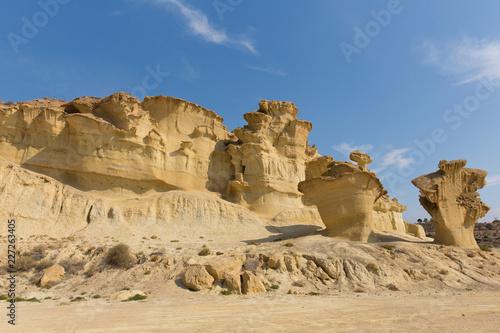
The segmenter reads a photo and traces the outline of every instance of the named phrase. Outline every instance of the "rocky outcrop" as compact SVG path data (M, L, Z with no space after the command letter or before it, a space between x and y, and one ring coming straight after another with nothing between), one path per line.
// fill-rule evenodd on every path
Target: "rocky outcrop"
M189 266L186 270L182 277L182 281L185 286L192 290L198 291L211 288L214 281L214 279L207 271L204 266L200 265L194 266Z
M298 110L294 103L262 100L259 104L259 110L244 114L244 118L249 124L241 128L235 128L234 133L238 141L230 143L227 149L234 169L234 179L229 182L227 197L233 202L240 204L269 218L273 218L281 212L290 209L305 208L302 202L302 195L297 190L297 184L306 178L306 163L318 155L317 150L308 145L307 136L312 127L311 123L297 119Z
M451 161L443 160L438 163L439 171L421 176L411 181L420 191L420 202L424 208L432 217L435 222L435 242L440 244L476 249L478 248L474 235L474 227L479 218L484 217L490 208L480 200L477 190L483 188L486 184L487 171L465 168L467 161L462 159Z
M328 171L328 165L335 162L331 156L319 156L316 148L309 146L307 138L312 124L297 118L298 110L292 102L260 101L258 110L243 115L249 124L230 133L222 123L223 119L214 112L193 103L167 96L146 97L142 102L130 95L120 92L104 98L82 97L69 102L48 98L26 102L0 104L0 178L2 182L0 201L6 209L0 212L0 216L15 216L21 220L19 231L28 236L32 234L47 234L53 237L65 237L80 232L99 237L109 234L123 238L131 234L139 237L146 232L172 237L183 234L192 235L194 230L205 235L245 229L245 236L256 238L267 237L266 225L279 226L305 225L324 226L317 209L297 188L298 182L319 177ZM372 213L377 224L384 225L380 230L390 229L388 225L398 225L394 231L405 231L400 226L400 213L392 209ZM352 154L360 172L365 172L370 157Z
M377 200L374 205L373 218L373 225L376 230L385 231L392 231L406 233L406 229L405 222L403 219L402 212L406 211L406 206L399 204L396 198L390 200L388 195L383 195Z
M214 112L180 99L164 96L146 97L143 102L125 93L117 93L103 99L86 97L67 103L59 100L45 99L11 105L0 105L0 147L3 158L29 169L51 176L66 184L85 190L106 190L117 188L137 193L150 189L165 191L173 189L188 189L225 191L230 169L218 166L230 163L221 151L221 143L232 136L222 124L223 119Z
M333 162L328 166L328 170L320 176L299 183L299 190L307 196L305 197L317 206L328 235L356 241L368 241L373 235L374 226L373 217L374 203L378 198L386 193L381 183L374 173L370 172L365 166L371 162L371 158L366 154L356 151L350 154L351 160L356 161L357 165L350 162Z

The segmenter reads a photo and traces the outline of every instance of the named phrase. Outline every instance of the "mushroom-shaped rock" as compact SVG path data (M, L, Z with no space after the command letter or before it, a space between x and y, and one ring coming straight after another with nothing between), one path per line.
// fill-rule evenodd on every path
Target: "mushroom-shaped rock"
M386 193L380 181L375 174L362 167L349 162L341 162L335 161L330 164L328 169L322 176L309 179L299 183L299 189L309 201L317 206L328 235L355 241L368 241L374 228L372 219L374 202L381 196ZM368 155L358 152L353 156L366 166L371 159Z
M486 185L487 172L483 170L464 168L467 162L465 159L450 161L444 160L440 161L438 166L440 170L414 179L412 183L420 190L420 203L432 217L435 223L435 243L466 248L478 249L474 234L474 226L480 218L484 217L490 208L481 201L476 191Z
M351 160L357 163L361 171L368 171L367 166L369 164L373 161L369 155L365 153L363 153L358 150L352 152L349 156Z

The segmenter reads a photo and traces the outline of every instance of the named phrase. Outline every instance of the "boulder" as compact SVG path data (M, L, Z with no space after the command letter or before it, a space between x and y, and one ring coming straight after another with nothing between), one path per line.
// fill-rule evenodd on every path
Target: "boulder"
M51 285L60 281L63 277L65 273L65 269L61 266L57 264L55 264L45 270L43 275L40 281L40 286L43 287L49 285Z
M260 279L251 272L249 271L245 271L242 275L242 290L243 294L247 295L252 294L265 293L266 289L264 285Z
M205 268L210 275L216 280L224 279L224 274L227 272L239 271L243 264L243 257L233 257L229 256L227 257L218 257L212 258L208 260L204 264Z
M194 266L188 266L188 267L182 277L182 281L185 286L192 290L198 291L211 288L214 282L214 277L208 273L204 266L200 265Z
M235 272L227 272L225 273L224 274L224 282L226 286L229 290L238 294L241 294L241 286L242 288L241 281L241 277L239 273Z
M474 236L474 227L479 218L484 217L490 208L481 201L476 191L486 185L487 172L483 170L466 168L466 159L450 161L443 160L438 163L439 171L415 178L412 182L420 191L420 203L432 217L435 223L435 243L466 248L479 249Z

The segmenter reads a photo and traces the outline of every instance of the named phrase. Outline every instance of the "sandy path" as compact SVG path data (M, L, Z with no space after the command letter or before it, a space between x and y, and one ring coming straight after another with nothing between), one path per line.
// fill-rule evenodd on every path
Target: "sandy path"
M19 303L16 331L29 332L277 332L342 332L346 331L385 332L498 332L500 328L500 293L477 295L438 296L388 295L381 296L365 295L315 296L281 295L263 296L220 296L202 295L159 302L153 301L126 303L110 303L100 300L60 306L55 300L42 303ZM5 322L0 324L0 331L5 331L12 328Z

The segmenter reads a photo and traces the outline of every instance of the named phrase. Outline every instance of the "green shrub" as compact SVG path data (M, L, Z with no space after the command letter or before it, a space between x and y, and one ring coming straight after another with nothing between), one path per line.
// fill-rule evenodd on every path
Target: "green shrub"
M134 296L130 297L126 300L122 301L123 302L134 301L138 301L143 300L147 298L147 296L139 295L141 294L137 294Z
M125 244L121 243L109 249L105 259L106 264L110 265L110 266L122 269L128 269L134 266L135 258L131 255L129 246Z
M275 290L279 289L279 285L272 285L270 288L274 290Z
M480 244L479 246L482 251L491 252L492 252L492 250L493 246L490 244Z
M76 302L83 301L84 299L84 297L83 297L78 296L74 298L69 302Z
M209 248L203 248L203 249L199 251L198 255L201 256L207 256L211 254L209 253L211 253Z
M294 247L294 244L290 242L289 242L285 244L284 245L284 246L289 247Z
M383 244L385 245L381 245L381 247L387 250L391 251L393 250L393 246L388 244Z
M320 294L315 292L310 292L309 295L313 296L317 296Z
M229 290L222 290L221 293L223 295L230 295L233 293Z
M92 298L97 299L101 298L101 295L93 295Z

